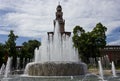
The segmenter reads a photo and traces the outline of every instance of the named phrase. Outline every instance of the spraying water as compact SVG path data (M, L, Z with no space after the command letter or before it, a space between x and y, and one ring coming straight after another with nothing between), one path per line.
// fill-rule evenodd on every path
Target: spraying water
M43 39L42 45L41 48L40 46L38 50L36 47L35 52L35 62L42 62L40 63L49 62L79 62L78 53L77 54L78 50L74 48L72 42L72 38L64 34L61 36L61 34L59 30L59 25L57 21L56 22L55 30L54 35L53 39L51 36L49 38L51 39L47 40Z
M8 74L10 73L10 67L12 58L10 57L8 57L7 64L6 65L4 78L8 78Z
M102 80L103 81L104 81L103 70L102 65L100 60L98 61L99 69L99 73L100 77Z
M0 70L0 75L4 74L5 68L5 67L4 63L3 63Z
M112 71L113 77L117 77L115 67L113 60L112 62Z

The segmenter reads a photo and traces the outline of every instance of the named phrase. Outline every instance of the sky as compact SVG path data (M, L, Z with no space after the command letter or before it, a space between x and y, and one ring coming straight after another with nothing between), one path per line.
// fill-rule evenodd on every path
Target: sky
M105 26L107 27L107 31L106 33L107 37L106 42L107 40L107 45L120 45L120 5L120 0L0 0L0 42L4 43L8 38L7 36L8 36L10 30L14 30L15 35L18 35L19 37L16 42L17 42L17 45L21 45L23 42L31 39L35 39L40 40L46 35L48 31L53 31L53 21L55 18L55 16L56 8L59 2L62 7L63 15L64 20L65 18L65 30L68 31L72 32L73 28L77 25L81 26L86 31L90 31L94 28L96 24L100 22Z

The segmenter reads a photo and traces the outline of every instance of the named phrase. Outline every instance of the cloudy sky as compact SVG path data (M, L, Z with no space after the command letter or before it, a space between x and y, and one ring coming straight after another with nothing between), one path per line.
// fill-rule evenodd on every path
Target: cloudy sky
M71 31L72 33L73 28L77 25L79 25L85 29L86 31L90 31L95 27L96 23L101 22L108 29L106 33L107 37L107 44L111 44L120 45L120 0L4 0L0 0L0 42L5 42L9 33L10 30L14 30L14 33L19 36L19 39L17 39L17 44L19 45L23 42L30 39L36 39L40 40L48 31L53 31L53 21L55 18L56 7L57 7L59 1L63 9L63 17L66 21L65 27L66 31Z

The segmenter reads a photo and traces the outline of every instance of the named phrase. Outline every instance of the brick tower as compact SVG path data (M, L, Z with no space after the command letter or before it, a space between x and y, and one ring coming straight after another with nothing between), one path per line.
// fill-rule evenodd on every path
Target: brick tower
M56 24L56 20L58 21L60 29L59 27L59 30L61 32L65 32L64 25L65 25L65 21L62 16L63 16L62 8L61 5L58 5L56 9L57 10L56 14L56 18L54 21L54 28Z
M63 18L63 14L61 5L59 4L56 9L56 14L55 12L56 16L56 17L54 21L54 31L55 31L56 19L58 22L59 26L59 30L62 36L64 34L70 36L71 34L71 32L66 32L65 29L65 20ZM54 35L54 32L47 32L48 34L48 39L49 37L50 34Z

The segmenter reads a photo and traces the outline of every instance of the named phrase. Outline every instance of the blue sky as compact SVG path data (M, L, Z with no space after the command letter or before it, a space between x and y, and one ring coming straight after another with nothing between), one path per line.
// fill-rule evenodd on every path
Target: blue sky
M21 46L23 44L21 43L28 42L28 40L36 40L41 41L41 38L37 38L29 37L18 37L16 41L17 46ZM6 42L8 39L8 35L0 35L0 43L1 43L5 44L5 40Z
M72 33L73 28L77 25L79 25L85 29L87 31L91 31L99 21L100 22L108 29L106 33L107 37L107 44L110 45L120 45L120 8L119 3L120 5L120 0L0 0L0 42L3 42L3 44L6 40L10 30L14 30L14 33L20 37L17 40L17 45L21 45L24 41L26 41L30 39L36 39L40 40L48 31L53 31L53 21L55 18L56 7L57 7L59 1L62 6L63 10L63 17L65 20L66 21L65 26L66 31L71 31Z

